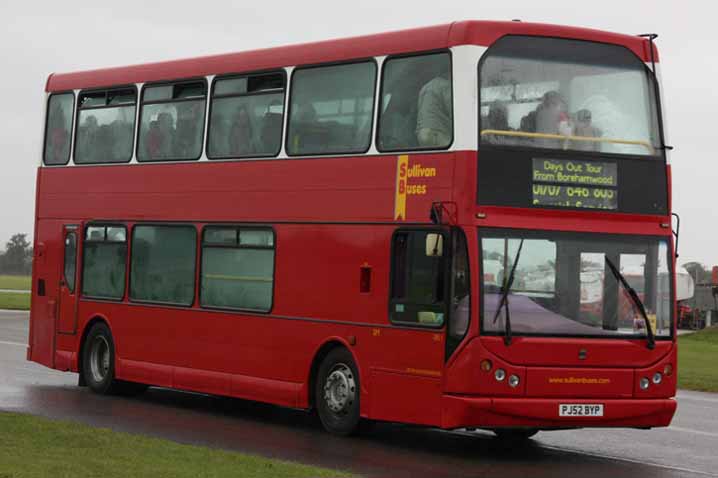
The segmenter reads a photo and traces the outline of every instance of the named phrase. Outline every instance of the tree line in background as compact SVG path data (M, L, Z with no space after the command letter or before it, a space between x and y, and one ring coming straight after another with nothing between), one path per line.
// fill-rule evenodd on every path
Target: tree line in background
M0 252L0 274L21 275L30 275L32 264L32 246L27 238L27 234L19 233L12 236L6 244L4 252ZM701 263L695 262L689 262L682 265L691 275L698 284L711 284L711 269L706 269ZM492 259L503 260L503 256L496 254L485 258Z
M5 251L0 253L0 274L19 275L30 275L32 263L32 247L27 238L27 234L14 234L5 245Z

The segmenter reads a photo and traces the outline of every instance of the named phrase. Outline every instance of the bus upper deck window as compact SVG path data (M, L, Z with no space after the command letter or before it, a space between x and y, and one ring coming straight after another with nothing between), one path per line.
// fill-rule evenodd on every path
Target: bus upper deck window
M208 136L207 154L210 159L219 159L245 157L264 157L275 156L279 153L281 146L284 105L285 77L284 72L276 72L237 77L220 77L214 83L211 104L211 113Z
M136 92L134 88L123 88L110 90L81 93L78 101L79 107L75 145L74 162L80 164L113 163L121 163L130 161L133 147L136 103Z
M73 93L51 94L48 104L44 152L44 163L47 165L64 165L69 161L74 98Z
M307 67L295 70L293 75L287 141L287 151L289 155L365 153L370 147L374 102L374 94L376 79L376 65L374 60L356 63L315 67Z
M150 85L143 89L137 156L139 161L196 160L201 156L206 104L206 84L204 80L196 80L167 85Z
M657 156L659 142L657 103L653 74L635 54L623 46L576 40L520 36L505 36L489 48L480 63L480 136L481 144L647 156Z
M448 147L453 139L453 119L451 61L448 53L434 53L425 55L391 58L384 63L381 90L381 105L377 141L377 148L382 151L421 149L443 149Z

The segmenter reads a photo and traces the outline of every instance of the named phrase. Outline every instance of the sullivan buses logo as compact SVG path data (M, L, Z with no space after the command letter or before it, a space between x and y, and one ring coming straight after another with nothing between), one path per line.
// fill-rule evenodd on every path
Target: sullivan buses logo
M420 181L424 178L431 178L436 177L437 173L436 168L432 167L424 167L419 163L409 164L409 155L399 155L397 160L394 220L406 220L407 195L427 195L427 184Z

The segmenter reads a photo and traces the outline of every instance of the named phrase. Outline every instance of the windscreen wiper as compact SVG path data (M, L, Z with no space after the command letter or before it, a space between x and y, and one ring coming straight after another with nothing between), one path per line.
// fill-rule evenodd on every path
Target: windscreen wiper
M508 296L513 283L517 266L521 253L524 239L521 239L509 276L505 279L501 289L501 297L492 323L496 323L503 306L505 309L505 328L504 341L507 346L511 344L512 333L511 328Z
M628 293L628 294L641 314L645 323L647 339L647 348L651 350L655 348L655 338L643 303L634 288L631 287L623 275L607 256L605 256L605 260L615 278L619 281Z

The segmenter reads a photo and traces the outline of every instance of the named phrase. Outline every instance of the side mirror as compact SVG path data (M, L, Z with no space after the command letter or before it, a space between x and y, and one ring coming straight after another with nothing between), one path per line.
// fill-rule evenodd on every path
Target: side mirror
M438 233L429 233L426 237L425 249L427 257L439 257L443 256L443 248L444 244L443 239L443 235Z

